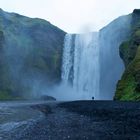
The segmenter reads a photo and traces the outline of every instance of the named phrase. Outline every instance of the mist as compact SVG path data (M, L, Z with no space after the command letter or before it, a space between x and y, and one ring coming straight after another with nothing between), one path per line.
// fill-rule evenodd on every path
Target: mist
M6 46L8 46L4 48L6 58L5 60L10 72L9 76L12 81L15 85L10 85L18 94L19 90L23 94L27 96L37 97L44 95L50 95L55 97L59 100L66 100L87 99L82 92L79 96L70 86L59 85L52 88L53 83L49 82L53 79L52 77L59 76L54 81L59 84L60 80L60 70L58 72L55 66L54 58L57 57L56 52L57 50L57 54L61 55L64 42L64 35L58 35L62 30L58 33L54 32L54 34L50 37L48 33L48 27L44 32L44 27L39 29L36 32L36 26L31 27L23 27L23 23L27 25L26 21L23 16L23 22L20 26L20 21L16 22L19 24L12 26L12 33L10 27L5 34L7 36L6 41ZM108 0L104 1L98 0L75 0L51 0L33 1L21 0L20 3L16 0L9 1L5 0L1 0L0 7L5 10L11 12L15 12L23 15L45 19L53 24L58 27L69 33L77 33L75 34L99 31L101 29L116 18L122 15L131 13L134 8L139 8L140 5L139 0L132 2L127 0L121 1L122 0L114 1ZM86 34L81 40L87 40L87 45L90 38ZM60 65L62 60L60 55L58 64ZM9 21L10 16L7 14L5 14L6 17ZM45 66L49 65L50 69L44 68L44 64ZM42 34L40 36L40 30L42 30ZM18 17L16 14L13 18ZM52 73L50 72L47 73L47 71L53 71ZM47 26L50 24L46 22ZM35 6L32 6L33 2ZM43 43L41 42L43 37ZM38 49L42 47L42 50ZM25 69L27 65L28 69ZM31 92L31 95L27 94ZM33 7L31 11L31 6ZM49 39L46 41L47 37ZM129 6L127 3L129 2ZM60 43L59 45L56 43ZM48 53L52 53L51 55ZM41 51L38 53L36 52Z

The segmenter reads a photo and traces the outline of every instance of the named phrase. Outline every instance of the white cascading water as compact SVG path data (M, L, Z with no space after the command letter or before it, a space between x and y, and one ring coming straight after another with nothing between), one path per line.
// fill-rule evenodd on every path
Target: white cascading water
M65 99L73 100L82 99L88 99L86 100L92 99L93 96L95 100L112 100L115 93L116 86L118 81L123 73L124 69L124 65L119 55L119 48L120 44L128 38L130 34L131 20L131 15L127 16L123 16L117 19L101 30L97 33L77 34L67 34L65 38L64 48L63 53L62 78L62 85L66 85L71 88L66 88L64 93Z
M71 83L72 81L72 87L76 94L77 92L79 99L92 99L93 96L95 99L99 99L99 78L100 80L99 59L99 34L97 33L89 33L87 34L75 35L74 40L75 43L72 43L73 39L73 35L68 34L65 38L64 50L63 57L62 75L62 79L63 83L68 84L70 83L70 77L73 77Z
M62 71L62 75L61 76L63 80L63 84L68 84L69 76L71 68L73 64L72 63L72 56L71 51L72 47L71 49L72 45L72 40L73 42L72 37L72 35L70 34L66 34L64 42L63 59Z

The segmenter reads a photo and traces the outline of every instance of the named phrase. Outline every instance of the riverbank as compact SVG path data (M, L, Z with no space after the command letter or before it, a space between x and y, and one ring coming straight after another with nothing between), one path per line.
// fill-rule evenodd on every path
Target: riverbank
M136 140L140 139L140 103L128 102L103 101L102 101L77 101L73 102L57 102L41 103L35 104L37 103L28 104L26 107L34 112L34 111L42 114L42 117L39 119L37 119L39 114L34 118L34 123L27 123L25 127L20 127L10 133L6 135L5 140L21 140L19 139L26 140L68 140L66 139L75 140L116 140L120 139L127 140Z

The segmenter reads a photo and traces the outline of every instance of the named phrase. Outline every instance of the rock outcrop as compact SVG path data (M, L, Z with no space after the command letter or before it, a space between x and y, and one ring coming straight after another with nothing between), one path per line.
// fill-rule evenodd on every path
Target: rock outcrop
M38 96L37 94L41 89L46 90L54 84L59 83L61 75L61 60L62 55L63 43L65 32L54 26L50 23L42 19L34 18L30 18L13 13L8 13L0 9L0 99L8 99L12 97L20 98L34 96Z
M115 100L132 101L140 101L140 10L137 9L133 11L132 16L132 30L131 37L120 46L120 55L124 62L126 68L121 80L118 83L116 92L115 96Z

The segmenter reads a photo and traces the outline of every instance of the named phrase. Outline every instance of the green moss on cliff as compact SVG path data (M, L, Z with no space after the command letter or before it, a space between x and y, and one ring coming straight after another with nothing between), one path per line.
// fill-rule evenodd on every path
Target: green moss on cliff
M131 36L129 40L123 43L122 44L120 47L120 55L124 62L126 69L121 79L118 83L116 91L115 98L116 100L131 101L140 101L140 10L137 9L133 11L132 18L132 32Z
M135 33L136 38L137 37L140 37L140 30L137 30Z
M11 94L7 89L7 91L5 90L1 91L0 92L0 101L7 100L22 100L25 99L20 96L15 96Z
M131 42L127 41L125 42L123 42L120 47L120 54L121 58L125 61L125 67L129 62L129 61L131 58L131 56L129 52L129 43Z
M13 13L8 13L0 9L0 99L10 99L19 97L22 98L31 97L37 89L39 94L43 88L48 88L61 81L61 62L64 37L65 37L65 32L55 26L44 20L36 18L30 18Z
M130 63L126 69L126 70L122 78L119 82L117 86L117 89L115 99L117 99L125 101L140 101L140 90L139 88L140 84L139 86L140 82L139 84L140 80L139 82L140 74L140 45L137 50L137 53L133 61Z
M14 98L15 97L11 97L13 96L7 91L0 91L0 100L10 100Z
M135 87L135 84L133 76L129 75L128 77L123 77L123 80L119 81L118 87L116 95L116 97L114 98L122 100L126 100L130 99L130 101L132 97L131 96L133 95Z

